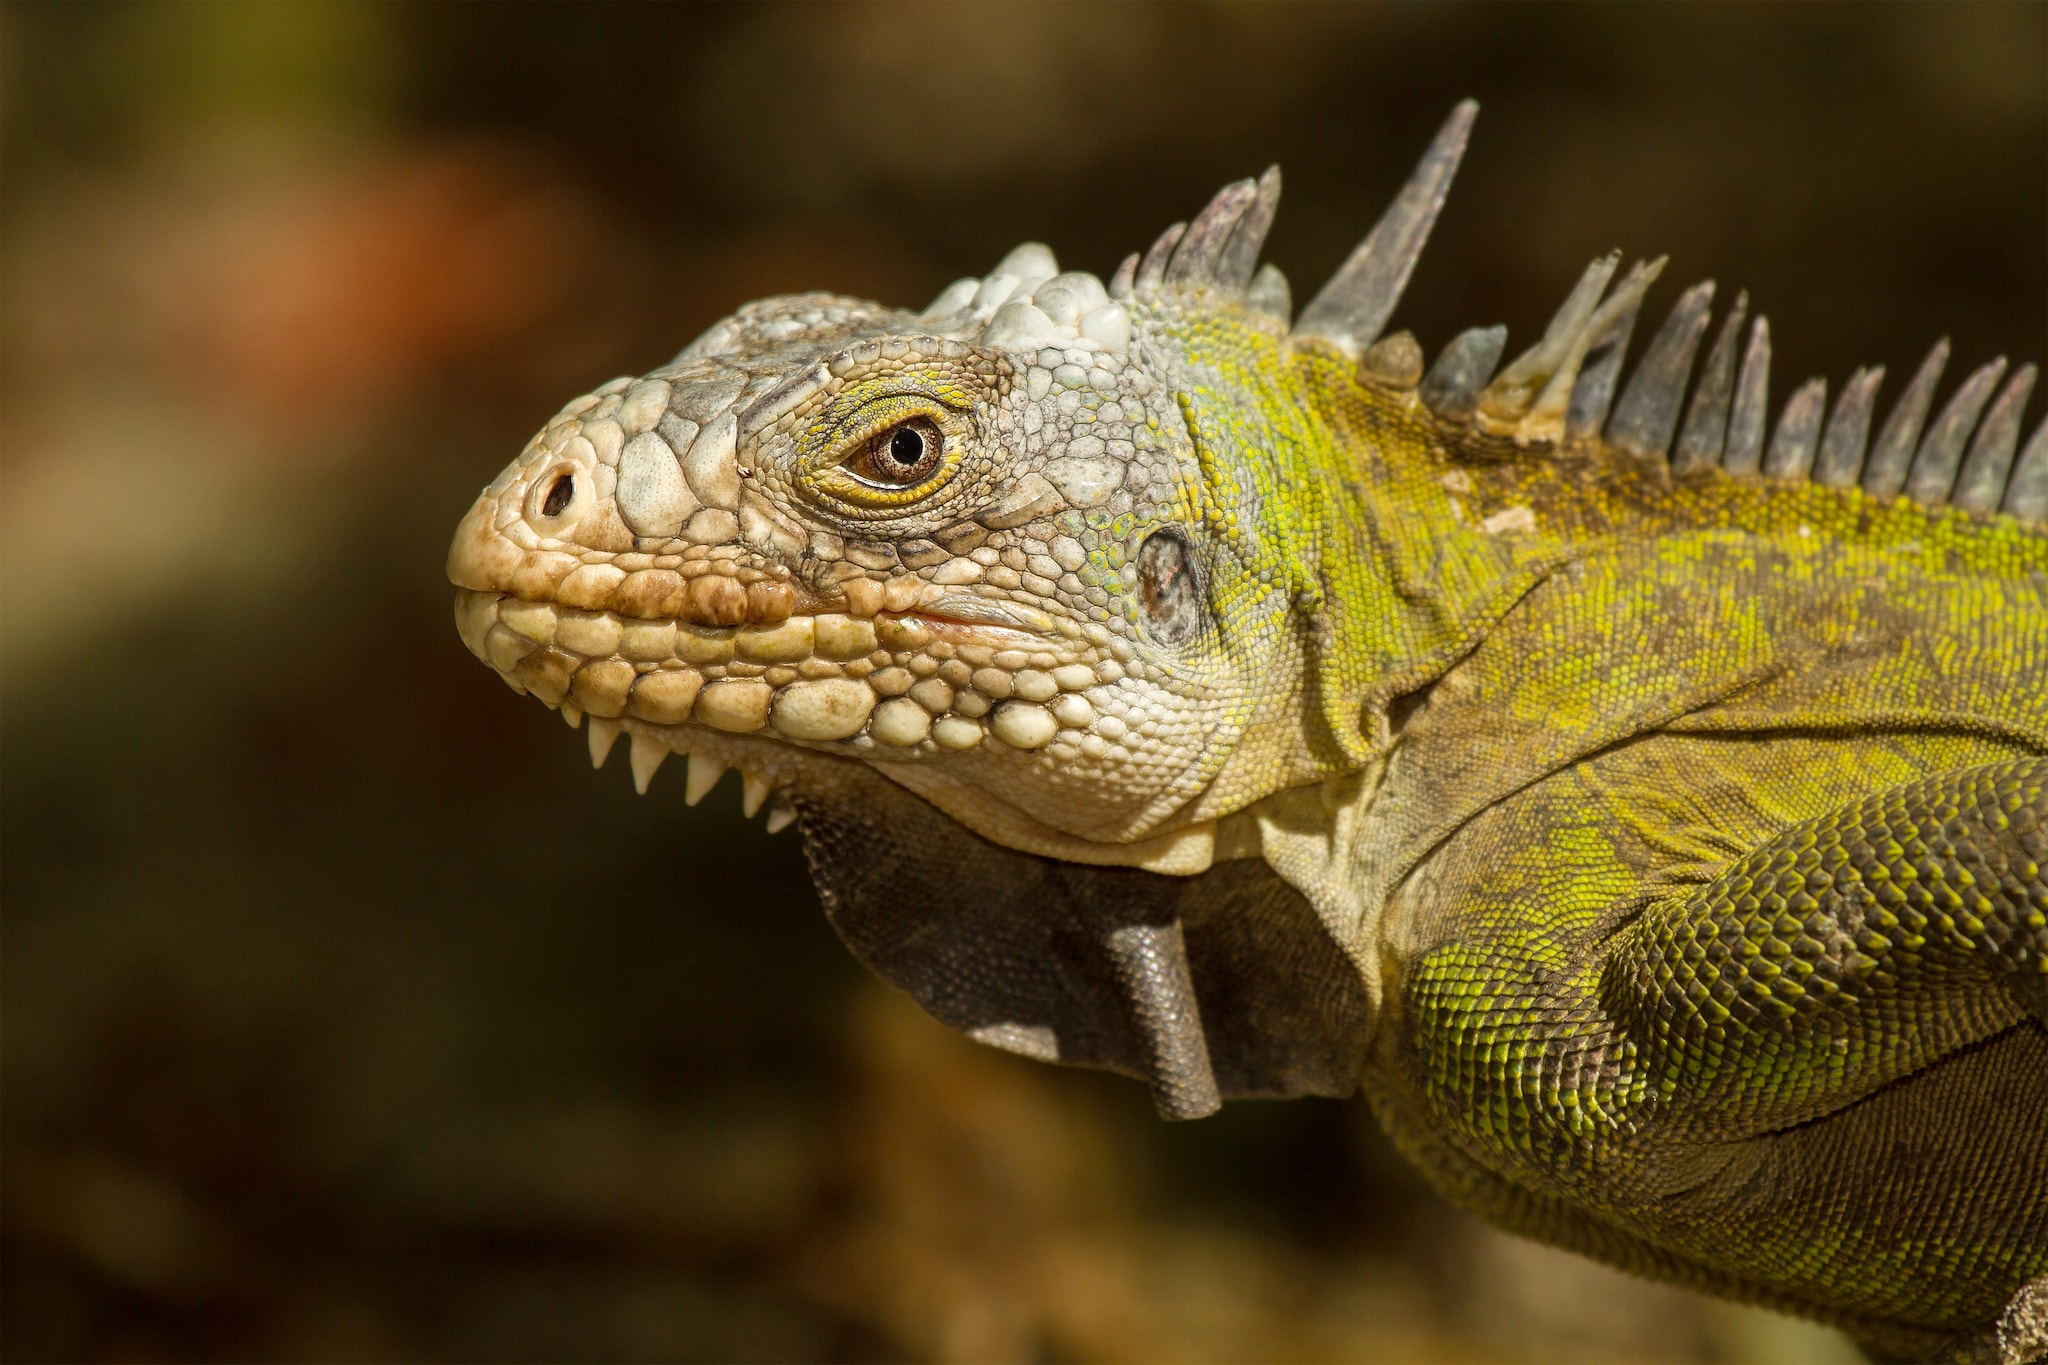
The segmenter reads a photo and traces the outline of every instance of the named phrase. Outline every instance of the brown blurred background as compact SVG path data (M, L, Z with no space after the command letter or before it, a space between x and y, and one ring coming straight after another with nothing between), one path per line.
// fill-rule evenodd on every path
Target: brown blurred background
M1457 97L1483 100L1475 146L1400 318L1433 349L1460 327L1503 320L1526 343L1588 258L1613 245L1674 256L1662 299L1701 275L1747 286L1776 326L1780 384L1877 360L1899 373L1945 330L1959 358L2048 359L2048 7L1183 6L7 5L0 10L0 905L0 1349L8 1359L1842 1361L1856 1357L1834 1333L1650 1286L1487 1231L1440 1205L1389 1153L1355 1103L1241 1104L1202 1124L1160 1125L1141 1086L1036 1066L958 1041L860 972L819 915L794 842L741 823L730 783L687 819L673 770L635 800L621 762L593 774L582 739L494 681L457 643L440 559L467 501L562 400L615 374L648 369L747 297L819 286L915 305L1028 236L1103 274L1227 180L1281 160L1290 186L1271 249L1305 299L1366 228Z

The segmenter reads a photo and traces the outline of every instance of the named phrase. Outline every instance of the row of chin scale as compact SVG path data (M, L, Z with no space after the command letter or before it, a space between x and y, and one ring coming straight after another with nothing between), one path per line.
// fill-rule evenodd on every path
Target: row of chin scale
M639 732L626 732L619 721L590 715L587 732L592 767L602 769L622 733L629 733L629 760L636 793L645 795L657 770L676 751ZM780 798L766 776L741 767L743 816L750 819L767 807L766 830L772 836L790 827L797 819L794 809ZM684 802L693 807L703 800L732 766L705 753L689 752ZM578 708L566 704L560 708L565 721L573 730L586 719Z
M1684 291L1623 387L1618 382L1644 296L1663 268L1663 259L1635 264L1615 286L1619 252L1589 265L1537 344L1496 373L1507 339L1505 327L1474 328L1453 339L1424 374L1422 350L1410 333L1379 337L1418 259L1464 152L1477 105L1459 104L1379 223L1293 325L1292 337L1330 344L1358 359L1362 375L1388 387L1411 390L1441 419L1530 446L1598 440L1679 474L1718 466L1730 475L1812 480L1889 500L1902 493L1919 503L2048 520L2048 418L2019 446L2022 417L2038 373L2030 363L2008 377L2002 356L1973 371L1929 420L1950 349L1946 338L1934 346L1872 437L1883 366L1858 369L1828 408L1828 382L1812 378L1793 392L1769 426L1770 330L1766 318L1749 319L1747 295L1737 294L1694 380L1694 365L1709 328L1715 284L1707 280ZM1278 179L1241 218L1262 238ZM1231 206L1232 186L1195 225Z

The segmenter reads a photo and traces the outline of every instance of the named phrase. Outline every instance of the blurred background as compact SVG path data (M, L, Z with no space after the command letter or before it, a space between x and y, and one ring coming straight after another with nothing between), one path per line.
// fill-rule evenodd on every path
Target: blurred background
M1398 319L1433 349L1464 326L1502 321L1527 344L1588 258L1612 246L1674 257L1655 309L1696 277L1745 286L1774 321L1779 385L1880 360L1897 376L1946 331L1958 361L2048 359L2048 7L1289 5L404 6L297 2L0 7L0 1185L0 1353L15 1360L1852 1361L1835 1333L1645 1284L1485 1230L1430 1196L1351 1103L1240 1104L1200 1124L1163 1126L1140 1085L1037 1066L957 1040L856 968L819 914L795 841L740 822L732 783L686 818L675 768L636 800L621 762L592 773L582 738L497 683L456 641L441 556L468 500L567 396L658 363L748 297L821 287L915 305L1029 237L1102 274L1229 179L1284 162L1289 190L1270 250L1305 299L1363 233L1457 97L1483 101L1474 149Z

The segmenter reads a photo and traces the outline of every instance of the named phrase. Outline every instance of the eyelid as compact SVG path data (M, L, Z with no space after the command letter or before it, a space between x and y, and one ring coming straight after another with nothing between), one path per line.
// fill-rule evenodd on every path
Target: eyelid
M876 437L906 422L922 417L929 421L951 443L952 433L946 418L955 414L919 394L897 394L870 401L852 414L858 420L833 432L826 458L820 461L820 466L842 464L859 455Z
M978 437L978 388L946 372L910 371L864 377L836 395L797 438L797 476L802 488L827 509L862 520L881 520L911 511L942 493L964 467ZM941 438L942 453L937 468L920 483L901 487L867 482L847 467L884 431L919 418L929 421Z
M921 488L942 468L948 443L945 434L933 420L927 417L914 416L892 424L864 441L854 444L848 457L840 462L839 468L849 470L854 478L870 486L891 491L908 488ZM912 484L899 484L867 477L851 468L862 463L872 464L885 437L892 441L897 433L922 427L930 432L929 439L920 434L920 441L928 439L936 444L939 459L924 477Z
M863 406L858 424L839 429L808 472L807 481L814 493L861 512L887 514L906 509L925 501L949 483L960 466L966 426L961 416L918 394L898 394ZM881 484L864 479L849 467L883 432L921 418L936 428L942 451L936 468L919 483L900 486Z

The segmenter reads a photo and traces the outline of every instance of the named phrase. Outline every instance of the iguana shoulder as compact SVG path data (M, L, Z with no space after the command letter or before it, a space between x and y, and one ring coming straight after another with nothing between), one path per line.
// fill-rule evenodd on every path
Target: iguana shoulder
M1633 995L1624 964L1649 919L1745 876L1744 861L1872 797L1985 766L2031 760L2034 871L2013 874L2007 931L2023 940L2017 969L2040 979L2040 782L2048 763L2048 581L2035 544L1963 544L1940 510L1896 509L1897 524L1851 538L1827 531L1843 502L1825 498L1745 526L1743 513L1670 516L1652 531L1598 538L1524 597L1411 711L1374 797L1381 841L1360 851L1361 879L1385 897L1379 957L1388 1001L1368 1082L1393 1124L1437 1134L1423 1154L1440 1183L1626 1267L1683 1263L1679 1277L1708 1286L1733 1274L1766 1302L1796 1285L1806 1307L1896 1350L1929 1350L1931 1323L1960 1327L1996 1315L2014 1283L2048 1273L2048 1166L2037 1155L2048 1121L2048 1052L2039 1002L2004 986L1994 957L1970 948L1938 968L1864 956L1865 921L1774 886L1765 928L1727 952L1687 939L1703 980L1665 1001ZM1789 1028L1746 1029L1740 1017L1700 1030L1698 1011L1760 1003L1737 974L1760 959L1804 1005L1831 1004ZM1923 850L1907 869L1989 889L1997 879ZM1883 978L1887 1022L1868 1028L1871 981ZM1834 970L1848 960L1871 965L1870 979ZM1685 930L1730 928L1712 916Z

